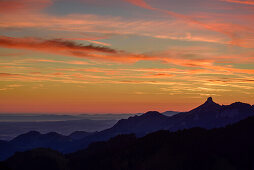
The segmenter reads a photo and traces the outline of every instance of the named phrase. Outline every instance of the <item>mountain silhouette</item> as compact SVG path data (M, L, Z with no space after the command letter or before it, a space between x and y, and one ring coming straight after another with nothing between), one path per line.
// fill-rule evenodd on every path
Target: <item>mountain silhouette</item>
M122 119L117 122L113 127L100 132L96 133L76 142L74 146L70 146L66 151L67 153L75 151L81 148L86 148L90 143L98 141L104 141L110 139L110 138L120 134L128 134L132 133L138 135L136 136L141 137L149 133L154 132L160 130L168 130L173 132L179 130L187 129L195 127L199 127L209 129L223 127L229 124L237 122L246 118L250 116L254 116L254 109L251 105L243 103L237 102L230 105L220 105L214 102L210 96L206 101L206 102L190 111L186 112L179 113L173 116L168 117L156 111L150 111L139 116L134 116L127 119Z
M60 151L63 150L64 146L72 141L71 138L67 137L68 136L61 135L55 132L51 132L46 134L42 134L38 132L34 131L32 131L25 134L19 136L10 141L11 144L15 146L18 146L20 149L25 150L32 148L42 147L49 148L55 148L55 149Z
M40 147L47 148L51 148L61 152L63 152L70 146L71 146L74 141L85 137L92 133L90 133L78 131L79 132L74 132L68 136L66 136L59 134L55 132L51 132L46 134L41 134L40 132L34 131L30 131L30 132L20 135L12 140L8 141L0 141L0 150L4 152L0 152L0 160L1 160L5 159L10 156L15 152L19 151L23 151L35 148L42 148Z
M168 118L168 117L156 111L149 111L142 115L138 116L131 117L127 119L123 119L118 121L111 129L110 127L110 131L113 131L114 133L123 134L130 133L134 133L139 136L139 135L143 135L154 131L161 130L161 124L165 124Z
M239 121L248 117L254 115L254 109L251 105L244 103L238 102L228 105L220 105L214 102L212 98L210 96L205 103L192 110L188 112L183 112L171 117L169 123L168 121L168 126L166 129L173 131L195 127L200 127L209 129L214 128L222 127Z
M206 130L208 129L194 128L172 132L163 130L152 133L138 139L134 134L123 135L119 135L107 141L92 143L89 147L70 154L65 155L49 149L36 149L29 151L16 153L15 155L0 164L3 170L11 169L9 170L45 170L43 169L54 170L117 170L122 169L127 170L151 170L156 169L165 170L169 169L180 170L253 170L254 166L254 138L252 134L254 129L254 117L250 117L237 123L221 128Z
M217 110L221 108L221 105L218 104L213 101L212 97L208 97L210 98L207 98L206 102L198 107L190 111L191 113L195 112L199 112L203 113L208 112L212 112L212 111L214 112L219 111Z
M237 122L241 120L250 116L254 116L254 109L251 105L239 102L234 103L230 105L219 105L213 101L212 97L209 97L206 102L196 108L188 112L183 112L169 117L159 113L155 111L150 111L142 115L120 120L111 128L106 131L106 132L110 131L111 133L118 134L133 133L139 136L141 136L154 131L161 130L168 130L173 131L195 127L200 127L209 129L214 128L222 127L232 123Z
M229 105L220 105L214 102L210 96L206 101L206 102L196 108L187 112L182 112L170 117L164 115L156 111L150 111L139 116L135 116L120 120L111 128L98 132L88 134L84 132L76 132L68 136L64 136L56 133L41 134L38 132L31 132L19 136L8 142L0 142L0 150L4 148L5 152L0 153L0 159L3 160L10 156L16 151L24 151L30 149L41 147L50 148L65 153L69 153L88 147L91 143L99 141L105 141L115 136L122 134L128 134L132 133L139 137L141 137L153 132L160 130L167 130L173 132L180 130L197 127L209 129L224 127L227 125L232 124L251 116L254 116L254 107L246 103L236 102Z

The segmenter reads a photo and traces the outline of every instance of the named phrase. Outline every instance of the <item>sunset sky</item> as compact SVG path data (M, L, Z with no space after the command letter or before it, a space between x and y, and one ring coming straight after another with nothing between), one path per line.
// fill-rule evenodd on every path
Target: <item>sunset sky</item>
M240 101L254 104L254 0L95 0L0 0L0 113L129 113L144 112L150 110L167 111L165 110L186 111L202 103L208 96L212 96L217 103L224 104Z

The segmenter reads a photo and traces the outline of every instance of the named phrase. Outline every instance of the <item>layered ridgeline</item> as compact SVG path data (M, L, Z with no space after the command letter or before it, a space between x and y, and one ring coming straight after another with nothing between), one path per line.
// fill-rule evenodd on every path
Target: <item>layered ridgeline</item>
M152 170L156 169L165 170L169 169L178 170L254 170L254 138L253 134L254 126L254 117L250 117L232 125L222 128L208 130L200 128L192 128L187 130L183 130L175 132L163 131L159 131L152 133L138 139L134 134L124 135L120 135L113 138L106 142L97 142L92 144L87 148L71 154L64 155L56 151L48 149L36 149L24 152L20 152L0 164L0 169L5 170L63 170L120 170Z
M81 135L76 138L60 135L55 133L43 134L32 132L19 136L8 142L0 141L0 158L3 160L9 157L16 151L24 151L30 149L41 147L50 148L65 153L70 153L85 148L93 142L100 141L105 141L119 134L128 134L132 133L139 137L141 137L149 133L161 130L168 130L173 132L178 130L187 129L195 127L199 127L207 129L217 128L226 126L226 125L234 123L254 115L254 106L239 102L234 103L230 105L220 105L214 102L210 96L205 103L194 109L188 112L179 113L170 117L166 116L155 111L148 112L139 116L130 117L126 119L119 120L113 127L99 132L86 134L83 136Z

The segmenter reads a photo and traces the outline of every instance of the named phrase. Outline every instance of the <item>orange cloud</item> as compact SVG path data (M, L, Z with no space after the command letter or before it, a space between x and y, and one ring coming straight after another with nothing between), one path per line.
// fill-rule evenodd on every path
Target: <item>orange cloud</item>
M17 38L2 36L0 36L0 47L20 49L40 51L41 52L46 52L56 54L60 54L68 56L73 56L83 58L108 60L120 62L127 62L131 63L136 62L142 60L157 60L157 59L149 56L141 55L130 54L119 51L117 51L111 48L106 47L89 45L85 46L81 44L78 44L72 41L65 41L60 39L48 40L44 40L36 38Z
M64 51L70 54L75 53L99 52L106 53L115 53L117 52L113 49L106 47L100 46L86 45L78 44L72 41L65 41L60 39L46 40L39 39L35 38L17 38L2 36L0 36L0 46L2 47L9 48L24 49L48 52L55 53L64 53L61 51Z
M15 74L5 73L0 73L0 77L8 77L19 76L19 74Z
M236 74L248 74L250 75L254 74L254 69L239 69L227 66L215 66L211 64L212 65L209 65L199 66L204 69L192 69L194 68L188 69L177 69L173 68L169 69L160 69L156 68L150 69L136 69L132 71L147 72L149 73L154 72L158 74L176 74L174 75L181 74L191 75L196 74L218 74L225 75L238 73Z
M90 65L92 64L84 61L66 61L52 60L45 59L33 60L33 59L30 61L34 62L40 62L55 63L62 63L66 64L79 65ZM31 60L27 60L29 61Z
M232 3L236 3L250 5L254 5L254 1L248 0L250 1L242 0L221 0L223 1Z
M157 73L155 74L144 76L142 77L145 78L154 78L152 79L157 78L167 78L175 76L172 74L161 73Z
M214 65L218 60L211 57L209 59L202 57L197 58L197 57L188 58L184 57L186 53L179 53L176 51L159 54L155 55L139 54L128 53L123 51L118 51L110 48L104 47L90 46L92 45L85 46L81 44L77 44L71 41L55 40L44 40L33 38L19 38L5 37L1 36L0 39L0 45L1 47L22 49L33 50L68 56L81 58L85 58L91 60L101 60L117 62L126 63L134 63L140 61L160 61L165 63L169 63L175 65L182 66L190 68L201 68L206 69L205 73L210 73L211 70L216 72L214 74L221 72L227 74L231 73L250 74L254 74L253 70L249 69L237 69L230 66L218 66ZM70 64L89 64L85 62L73 61L65 61L45 60L34 60L37 62L54 62ZM197 70L189 72L191 74L198 74L198 72L203 72L203 70ZM89 70L95 72L98 70ZM156 75L161 77L164 75ZM112 71L111 74L115 74Z

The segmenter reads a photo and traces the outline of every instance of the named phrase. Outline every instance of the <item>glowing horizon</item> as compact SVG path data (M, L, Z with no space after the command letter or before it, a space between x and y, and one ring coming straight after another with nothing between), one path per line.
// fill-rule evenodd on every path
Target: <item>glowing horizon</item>
M65 0L0 0L0 113L138 113L150 110L156 110L161 112L169 110L176 111L187 111L201 104L211 95L218 104L228 104L238 101L254 104L254 0L183 0L178 2L163 0L110 0L106 1L98 0L75 0L71 1Z

